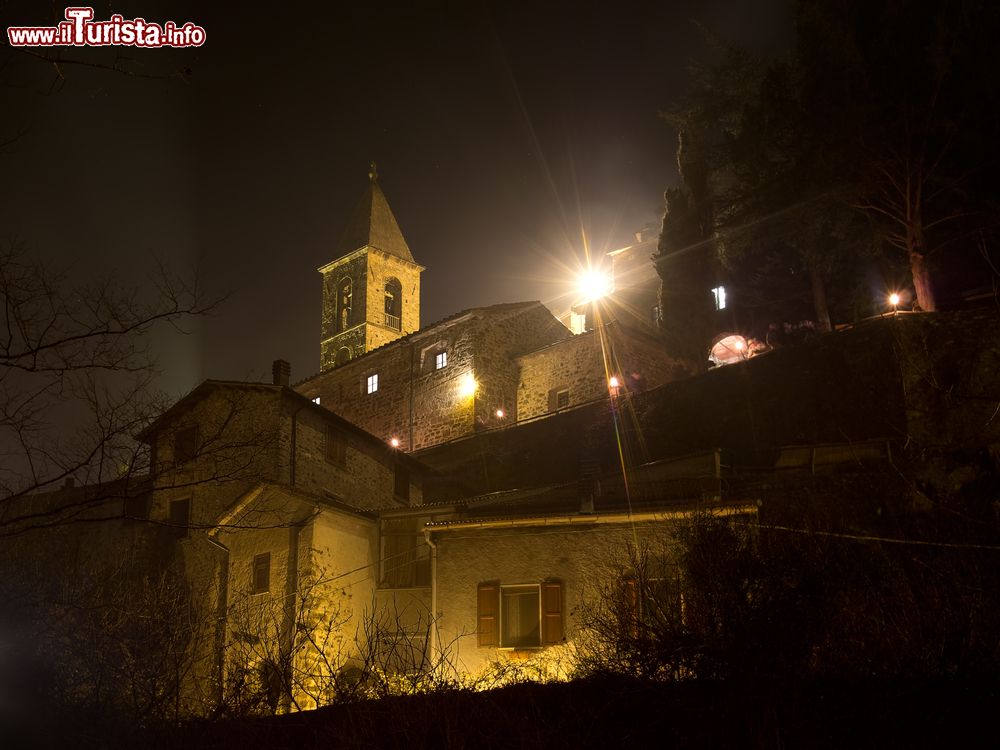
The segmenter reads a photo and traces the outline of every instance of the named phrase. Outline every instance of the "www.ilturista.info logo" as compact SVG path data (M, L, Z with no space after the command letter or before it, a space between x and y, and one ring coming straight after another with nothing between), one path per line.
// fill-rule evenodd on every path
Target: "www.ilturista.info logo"
M11 47L92 46L183 47L196 47L205 44L206 34L205 29L192 23L177 24L171 21L160 24L140 18L128 20L117 14L112 15L108 21L94 21L94 10L90 7L69 7L65 9L65 20L55 26L43 27L34 26L8 27L7 32Z

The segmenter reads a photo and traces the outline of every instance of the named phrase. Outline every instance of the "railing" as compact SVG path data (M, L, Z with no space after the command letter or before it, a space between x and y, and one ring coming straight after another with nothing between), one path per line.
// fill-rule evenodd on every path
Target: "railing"
M398 316L392 315L388 313L384 313L384 325L397 331L401 331L401 318Z

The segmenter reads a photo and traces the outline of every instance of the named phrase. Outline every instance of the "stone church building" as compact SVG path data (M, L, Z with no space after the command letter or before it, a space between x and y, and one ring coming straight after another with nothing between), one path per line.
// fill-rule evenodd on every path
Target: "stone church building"
M688 364L669 357L650 329L613 320L575 337L540 301L516 302L464 310L433 324L420 326L420 275L424 268L416 263L374 174L336 249L337 258L319 269L323 280L323 301L320 373L297 384L294 389L404 451L414 451L455 440L483 430L500 429L608 397L609 388L639 392L689 374Z

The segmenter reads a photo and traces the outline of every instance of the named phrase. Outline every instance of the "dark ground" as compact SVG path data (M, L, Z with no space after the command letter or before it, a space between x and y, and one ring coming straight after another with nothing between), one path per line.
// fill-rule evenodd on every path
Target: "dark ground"
M830 748L997 747L998 680L992 677L973 680L926 680L814 681L775 690L757 682L740 686L718 683L651 684L615 677L560 684L522 684L486 692L459 692L394 698L277 717L197 723L171 732L128 733L80 727L68 733L53 731L46 739L25 745L33 747L141 747L150 750L181 748L310 750L314 748L434 748L675 747Z

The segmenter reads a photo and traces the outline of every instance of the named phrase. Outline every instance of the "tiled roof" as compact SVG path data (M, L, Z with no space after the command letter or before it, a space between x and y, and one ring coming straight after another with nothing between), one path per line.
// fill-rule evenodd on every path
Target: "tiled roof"
M367 246L372 247L411 263L415 262L412 254L404 238L383 192L376 179L372 179L357 206L336 247L335 257L339 258Z

